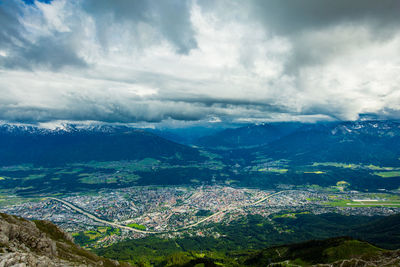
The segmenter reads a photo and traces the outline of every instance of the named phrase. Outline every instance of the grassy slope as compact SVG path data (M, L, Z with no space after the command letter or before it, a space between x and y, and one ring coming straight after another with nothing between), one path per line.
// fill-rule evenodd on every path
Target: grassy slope
M221 234L220 238L192 236L185 236L174 239L164 239L153 237L123 241L106 248L95 250L98 254L110 258L129 261L133 263L148 262L156 265L166 261L169 257L178 259L194 260L198 257L192 255L193 251L202 252L205 258L221 259L225 262L232 257L226 257L232 251L255 250L270 246L301 242L308 240L329 238L340 235L365 240L377 246L389 249L399 249L400 231L400 215L384 217L347 216L336 214L323 214L319 215L307 214L296 214L295 218L284 217L273 218L271 222L259 216L250 216L229 225L216 224L212 226Z
M336 238L314 241L316 240L289 245L274 247L259 251L247 257L243 262L244 265L257 266L265 266L272 262L282 262L286 261L305 266L313 264L331 263L339 260L355 258L355 257L368 256L372 257L376 256L383 250L373 246L369 243L352 239L348 237L339 237L341 238Z
M144 258L138 262L139 266L190 266L212 266L267 266L271 263L287 263L303 266L308 266L316 264L339 262L343 260L360 259L367 261L381 259L391 253L395 256L391 258L396 258L399 253L398 251L387 251L374 246L366 242L353 239L349 237L341 237L315 241L317 240L300 243L275 247L254 251L238 251L222 253L223 252L197 251L177 252L161 257L157 260L150 258Z

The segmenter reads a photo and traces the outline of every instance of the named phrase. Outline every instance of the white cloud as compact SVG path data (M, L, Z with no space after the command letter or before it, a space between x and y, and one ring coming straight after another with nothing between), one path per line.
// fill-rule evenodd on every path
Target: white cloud
M18 29L21 36L20 47L10 48L1 42L13 42L8 39L0 41L0 120L16 121L91 120L125 122L176 120L236 121L347 119L357 119L360 113L398 113L400 100L399 87L400 36L396 30L387 37L376 37L376 28L363 21L333 20L324 27L310 27L310 22L296 34L288 30L275 31L273 25L256 16L251 17L253 9L240 2L219 2L205 8L202 2L188 1L177 6L190 16L169 20L155 2L138 2L134 8L143 8L146 17L141 17L140 12L130 18L124 9L132 4L123 0L116 2L119 8L107 9L108 1L102 1L99 7L90 6L92 1L76 1L54 0L51 4L21 5L22 17L17 17L21 24ZM184 27L176 26L183 21L189 24ZM177 4L173 1L165 3Z

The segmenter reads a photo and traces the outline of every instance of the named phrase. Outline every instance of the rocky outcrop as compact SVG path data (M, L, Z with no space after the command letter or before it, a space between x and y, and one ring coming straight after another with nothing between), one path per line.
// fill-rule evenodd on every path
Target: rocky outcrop
M121 264L115 261L108 260L93 254L75 245L71 236L60 229L52 223L44 221L29 221L19 217L0 213L0 267L17 266L21 267L25 266L34 267L61 266L121 266Z

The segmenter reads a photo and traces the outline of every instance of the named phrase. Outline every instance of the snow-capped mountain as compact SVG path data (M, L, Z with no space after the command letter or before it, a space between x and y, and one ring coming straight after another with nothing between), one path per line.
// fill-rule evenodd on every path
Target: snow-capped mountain
M141 129L136 129L131 127L118 125L80 125L68 124L52 129L37 126L27 125L20 125L4 124L0 126L0 165L11 165L23 163L30 163L42 165L62 164L74 162L97 160L101 161L114 160L119 160L142 159L147 157L156 158L175 158L178 153L182 161L191 160L197 160L201 158L198 151L192 148L170 141Z

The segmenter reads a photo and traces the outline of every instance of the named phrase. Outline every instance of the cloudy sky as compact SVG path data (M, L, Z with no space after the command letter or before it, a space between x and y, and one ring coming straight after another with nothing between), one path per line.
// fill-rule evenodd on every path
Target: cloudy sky
M332 1L310 0L248 0L244 1L206 0L68 0L39 1L0 0L0 120L11 122L94 121L127 123L176 121L223 122L236 122L298 120L306 121L325 120L355 120L364 114L385 118L400 118L400 0L338 0Z

